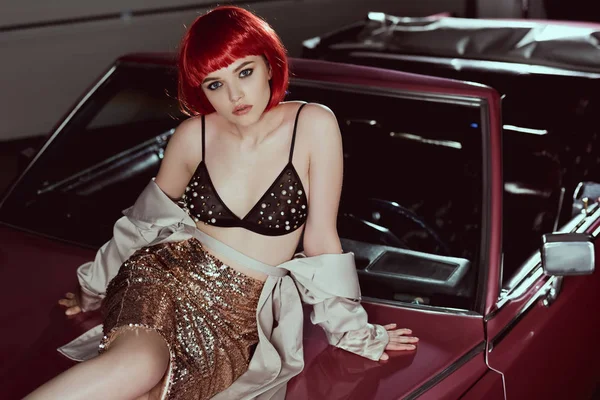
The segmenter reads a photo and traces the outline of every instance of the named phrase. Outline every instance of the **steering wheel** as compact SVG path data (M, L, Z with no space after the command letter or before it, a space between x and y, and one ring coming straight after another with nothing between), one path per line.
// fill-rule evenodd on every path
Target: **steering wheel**
M352 211L344 214L346 218L350 217L362 222L367 227L363 227L361 236L365 235L367 230L371 230L370 237L382 244L446 256L451 255L450 247L431 226L420 217L410 210L394 202L380 199L370 198L353 204ZM353 228L347 225L348 230Z

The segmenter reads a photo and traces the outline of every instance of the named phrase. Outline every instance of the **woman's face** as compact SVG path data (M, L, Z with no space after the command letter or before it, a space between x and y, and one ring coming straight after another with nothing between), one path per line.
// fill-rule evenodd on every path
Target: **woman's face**
M270 100L271 93L269 83L271 72L263 56L249 56L237 60L228 66L208 74L202 84L202 90L213 107L219 114L234 124L245 126L251 125L260 119Z

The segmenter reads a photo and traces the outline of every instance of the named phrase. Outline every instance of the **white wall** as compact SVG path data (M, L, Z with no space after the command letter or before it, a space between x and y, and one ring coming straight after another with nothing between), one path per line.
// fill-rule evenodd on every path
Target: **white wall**
M175 51L185 28L197 15L205 11L202 5L208 1L176 0L109 0L97 1L67 0L23 0L17 1L0 0L0 121L0 140L22 138L47 133L84 90L113 60L125 53L147 51ZM250 3L251 8L269 21L280 35L291 56L300 55L301 41L365 17L368 11L381 11L397 15L420 16L445 11L463 15L466 0L272 0ZM197 8L140 16L125 13L123 18L110 18L97 21L85 21L36 27L35 23L41 23L114 14L129 11L144 11L163 7L200 5Z

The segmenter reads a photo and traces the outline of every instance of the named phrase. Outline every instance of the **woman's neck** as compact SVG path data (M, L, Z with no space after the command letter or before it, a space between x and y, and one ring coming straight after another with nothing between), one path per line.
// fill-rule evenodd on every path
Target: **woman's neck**
M236 139L245 144L245 146L255 146L259 144L282 124L284 115L280 110L272 109L267 112L263 113L259 120L255 124L244 126L231 123L228 130Z

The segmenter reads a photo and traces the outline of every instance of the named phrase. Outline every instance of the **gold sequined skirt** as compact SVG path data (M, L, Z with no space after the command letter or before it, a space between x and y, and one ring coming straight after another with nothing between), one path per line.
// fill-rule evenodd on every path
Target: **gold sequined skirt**
M220 260L209 254L197 239L193 238L184 241L165 243L145 248L135 253L122 265L118 274L108 285L106 297L103 302L104 322L104 338L100 345L100 352L106 351L119 333L130 327L142 327L156 331L165 339L170 351L170 365L161 390L165 398L182 400L189 399L209 399L229 386L247 370L253 347L258 341L256 310L263 283L223 264Z

